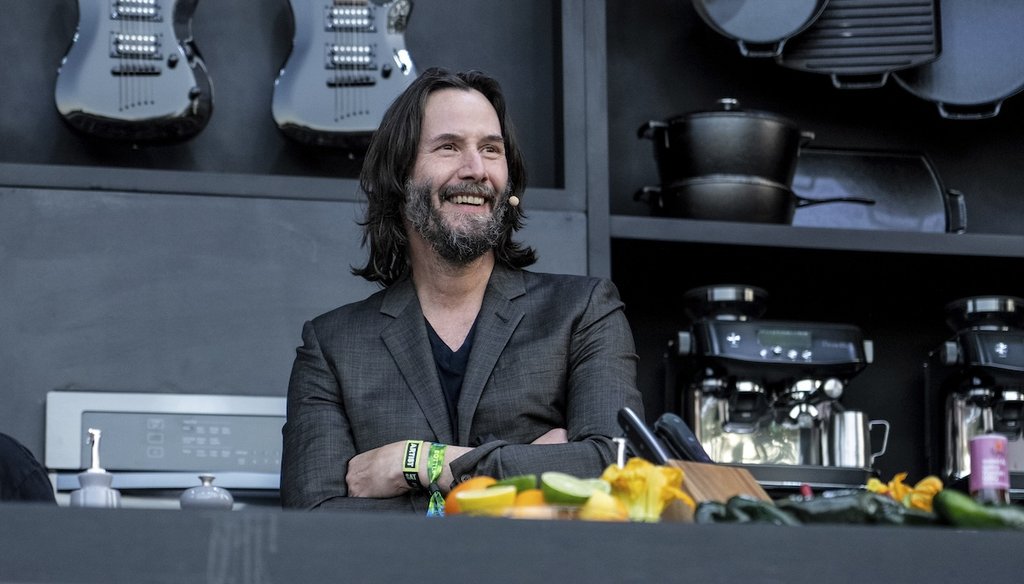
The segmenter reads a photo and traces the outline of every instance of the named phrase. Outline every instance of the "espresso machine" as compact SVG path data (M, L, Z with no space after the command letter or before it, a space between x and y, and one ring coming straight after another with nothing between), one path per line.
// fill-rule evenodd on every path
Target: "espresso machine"
M872 426L885 424L885 442L888 438L888 422L866 420L864 413L846 409L841 399L851 379L871 362L873 345L856 326L844 324L770 320L762 319L768 295L763 289L744 285L714 285L691 289L684 294L684 308L692 323L668 344L666 371L666 410L678 409L712 459L718 463L744 466L766 488L798 488L804 483L821 489L863 486L872 473L872 460L885 451L873 452L870 438Z
M1024 298L994 295L961 298L945 305L946 323L956 334L930 352L924 366L927 442L927 452L930 471L956 487L965 488L971 470L969 444L974 436L999 432L1008 438L1007 458L1011 499L1024 499L1024 440L1021 435L1024 422Z

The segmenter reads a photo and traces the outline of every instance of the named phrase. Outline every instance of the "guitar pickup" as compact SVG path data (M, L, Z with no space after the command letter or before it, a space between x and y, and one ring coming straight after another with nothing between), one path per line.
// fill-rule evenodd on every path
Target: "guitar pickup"
M330 69L369 70L376 69L374 48L370 45L347 45L327 44L325 50L325 68Z
M157 22L162 21L162 17L156 0L113 0L111 7L111 18L117 20L145 20Z
M329 32L364 32L371 33L376 31L374 16L369 6L363 5L346 5L327 7L325 14L325 30Z
M327 86L331 88L346 87L361 87L374 86L376 83L376 79L373 75L357 74L341 74L333 76L327 80Z
M162 59L161 51L162 39L162 34L131 34L112 32L110 36L110 56L117 58L151 59L158 60Z

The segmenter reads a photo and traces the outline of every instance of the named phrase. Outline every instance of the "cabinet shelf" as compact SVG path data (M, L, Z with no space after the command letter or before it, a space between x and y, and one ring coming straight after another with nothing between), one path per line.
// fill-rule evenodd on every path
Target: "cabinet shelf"
M800 249L861 251L870 252L1018 258L1024 257L1024 236L992 234L958 234L826 228L754 223L746 223L624 215L611 215L610 220L611 238L687 243L776 247Z

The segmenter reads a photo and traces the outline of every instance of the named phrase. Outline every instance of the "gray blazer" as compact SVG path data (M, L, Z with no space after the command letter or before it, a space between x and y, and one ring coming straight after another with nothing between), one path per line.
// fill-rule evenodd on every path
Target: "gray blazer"
M362 301L343 306L305 323L290 378L283 438L281 493L283 506L303 508L332 507L426 510L426 495L416 494L388 500L348 498L345 478L348 460L354 455L398 440L416 439L477 448L451 464L458 481L480 473L496 477L557 470L585 477L598 476L617 454L612 437L622 436L616 413L626 405L643 415L641 395L637 388L637 357L632 334L614 283L600 278L535 273L496 266L485 293L458 405L458 428L451 427L422 312L411 279L404 279ZM529 445L531 441L555 427L567 428L569 444Z

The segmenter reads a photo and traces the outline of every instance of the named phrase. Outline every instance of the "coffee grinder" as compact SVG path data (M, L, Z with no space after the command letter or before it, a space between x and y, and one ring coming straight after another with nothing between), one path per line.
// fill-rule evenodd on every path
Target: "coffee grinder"
M839 458L852 445L837 443L849 434L850 421L840 400L850 380L872 361L872 345L855 326L844 324L762 320L768 294L763 289L744 285L717 285L697 288L684 293L685 311L692 321L689 330L679 331L668 352L678 366L666 368L666 408L678 408L714 462L746 466L758 481L765 487L798 487L804 483L823 488L863 485L871 473L871 460L883 452L871 452L869 425L861 412L849 412L864 424L853 434L860 442L853 450L865 453L857 459Z
M946 323L956 334L929 353L924 367L928 463L931 472L943 478L949 485L965 488L970 471L969 441L976 436L991 433L1003 434L1008 438L1007 461L1010 473L1011 499L1024 499L1024 440L1021 435L1024 419L1024 298L994 295L961 298L945 305Z

